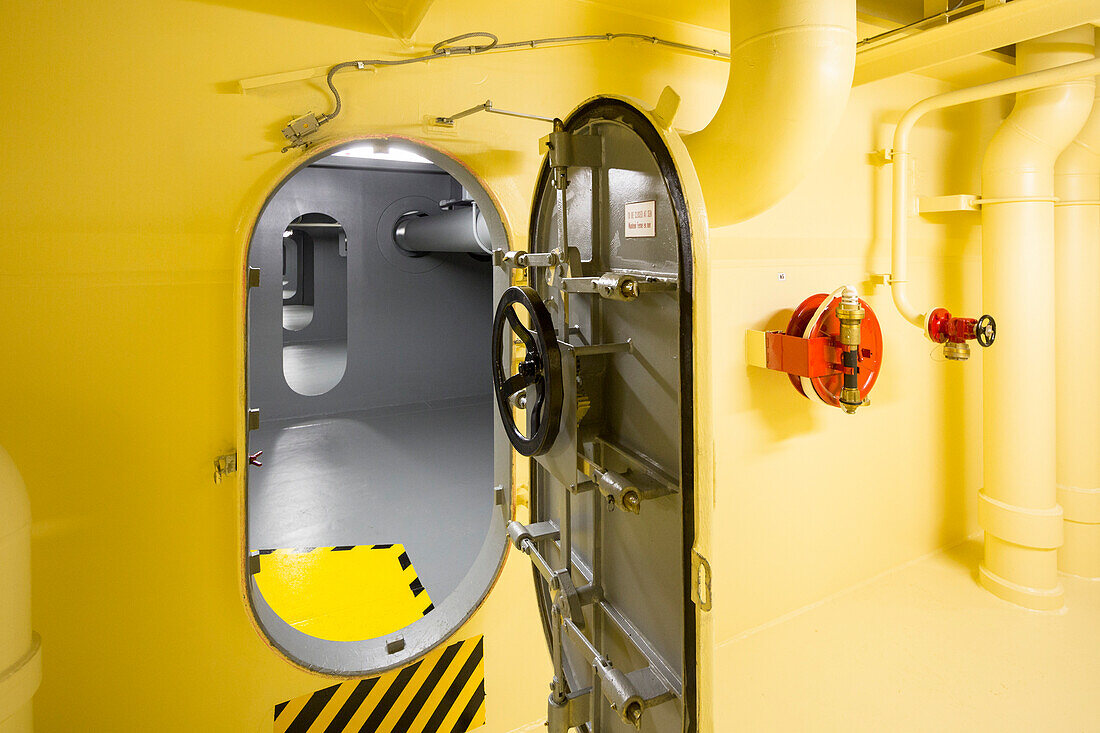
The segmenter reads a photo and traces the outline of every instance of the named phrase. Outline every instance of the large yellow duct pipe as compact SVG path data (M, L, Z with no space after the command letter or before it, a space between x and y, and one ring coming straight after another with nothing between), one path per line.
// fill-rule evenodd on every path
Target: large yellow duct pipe
M31 628L30 601L30 506L24 483L9 455L0 447L0 733L29 733L32 729L31 699L38 686L41 676L39 643Z
M1092 77L1019 93L1013 110L993 138L986 153L982 169L983 295L986 312L996 314L999 327L996 345L984 353L984 488L980 493L979 520L985 532L985 551L980 573L982 585L1001 598L1035 610L1054 610L1063 606L1063 590L1058 578L1057 551L1063 540L1062 510L1057 501L1056 476L1054 205L1054 163L1080 131L1091 109L1095 86ZM1090 59L1094 56L1094 33L1089 25L1017 44L1017 73L1024 73Z
M1055 207L1057 344L1056 361L1057 395L1057 498L1064 511L1064 544L1059 551L1059 570L1082 577L1100 578L1100 383L1095 372L1100 358L1100 298L1100 272L1100 88L1098 84L1091 115L1076 139L1058 158L1055 169L1055 192L1059 200Z
M773 206L796 186L812 162L821 154L840 120L850 92L855 62L855 0L731 0L731 53L729 79L721 106L706 128L684 138L701 182L710 226L721 226L750 218Z

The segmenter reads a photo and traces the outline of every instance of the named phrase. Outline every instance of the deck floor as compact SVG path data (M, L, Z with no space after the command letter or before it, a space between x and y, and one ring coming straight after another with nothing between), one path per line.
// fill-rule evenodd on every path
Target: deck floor
M974 578L981 554L981 540L973 540L902 567L836 596L730 639L718 647L717 660L719 694L715 695L717 730L769 731L879 731L901 732L1006 731L1095 733L1100 730L1100 582L1063 576L1068 607L1060 613L1031 612L997 599L979 586Z
M403 544L432 598L444 599L465 575L486 539L492 510L493 406L480 397L433 403L423 403L316 418L292 420L266 425L250 435L250 451L264 449L263 468L250 468L248 508L250 550L353 545Z
M291 388L302 395L319 395L335 387L343 378L347 365L347 341L324 341L316 342L284 345L282 353L284 378Z

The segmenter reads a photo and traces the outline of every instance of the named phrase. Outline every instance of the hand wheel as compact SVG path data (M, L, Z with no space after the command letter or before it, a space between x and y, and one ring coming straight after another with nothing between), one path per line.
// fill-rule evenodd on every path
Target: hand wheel
M995 340L996 336L996 323L993 317L989 315L983 315L977 322L975 330L977 342L983 347L990 347Z
M551 316L541 298L534 289L524 286L512 286L505 291L497 305L492 334L492 372L497 406L507 437L515 449L524 456L536 456L546 453L557 436L562 412L563 394L561 356ZM536 396L526 399L528 429L525 436L519 429L514 418L512 397L532 387ZM512 334L519 338L526 350L515 375L508 376L512 350ZM516 311L519 307L527 312L531 328L524 327Z

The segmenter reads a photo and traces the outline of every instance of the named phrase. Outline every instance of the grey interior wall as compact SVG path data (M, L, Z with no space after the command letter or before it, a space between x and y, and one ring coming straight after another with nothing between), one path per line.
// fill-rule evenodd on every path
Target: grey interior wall
M300 256L300 250L299 246L295 240L291 238L283 238L284 254L284 280L288 281L284 288L286 290L292 290L295 296L284 302L292 302L301 296L300 290L296 284L298 279L298 259Z
M348 329L348 273L347 258L339 254L339 237L333 233L327 234L313 233L312 237L313 275L313 318L306 327L298 331L283 330L283 344L328 341L343 341L347 339Z
M249 407L260 409L261 421L362 410L377 407L488 394L492 385L489 368L489 327L493 307L491 265L464 255L427 255L411 267L378 242L379 221L387 207L405 197L420 196L437 202L453 197L452 177L440 172L309 167L295 174L269 201L255 228L249 256L249 266L261 268L260 285L249 292ZM286 385L282 369L282 231L299 215L316 212L327 214L341 223L348 238L347 272L347 369L341 382L329 392L315 396L299 395Z

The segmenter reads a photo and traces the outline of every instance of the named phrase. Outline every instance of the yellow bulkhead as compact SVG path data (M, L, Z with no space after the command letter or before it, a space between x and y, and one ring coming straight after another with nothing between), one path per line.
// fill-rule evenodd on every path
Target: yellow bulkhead
M245 250L267 196L310 155L362 137L408 137L452 156L479 178L498 205L512 248L525 247L544 124L482 114L445 129L425 122L491 99L501 107L559 118L597 94L626 97L651 110L668 86L682 99L667 138L685 177L694 229L697 550L709 562L711 611L699 613L700 728L714 731L1087 729L1097 718L1099 591L1086 581L1065 577L1068 612L1030 616L978 587L978 493L982 486L982 358L950 364L893 309L889 288L871 276L890 272L891 169L883 156L901 114L921 98L1012 73L1008 63L891 76L855 86L834 133L788 196L749 220L707 230L705 205L680 134L702 130L722 101L729 63L632 39L485 55L341 75L344 110L310 150L282 152L281 127L293 117L330 108L323 69L345 59L399 56L467 31L486 29L505 39L629 31L729 52L728 10L711 3L437 1L402 13L363 11L382 3L227 0L116 0L110 3L20 3L4 9L9 41L0 48L0 87L5 105L0 292L5 315L0 438L26 482L32 506L33 627L42 639L43 679L33 703L37 731L268 731L278 718L276 706L347 681L297 667L265 640L247 602L243 472L214 482L213 461L230 452L245 460ZM782 328L803 297L851 282L881 320L886 362L871 405L852 417L801 398L784 376L749 365L746 332ZM486 602L453 638L464 656L482 638L485 732L543 731L550 666L526 557L513 551ZM958 211L911 217L909 263L913 299L981 313L981 214ZM1011 103L996 99L930 114L911 137L920 195L979 193L983 152ZM522 498L526 474L518 460L516 488ZM877 30L861 21L859 38Z

